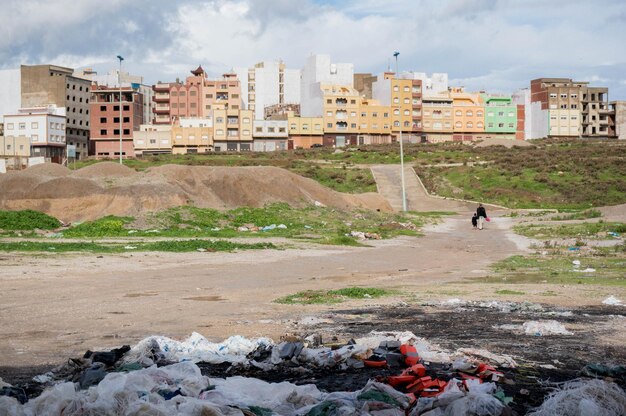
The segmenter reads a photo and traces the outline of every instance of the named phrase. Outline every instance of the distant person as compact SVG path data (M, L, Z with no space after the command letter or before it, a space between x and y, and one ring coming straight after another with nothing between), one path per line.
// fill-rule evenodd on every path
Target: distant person
M473 228L473 229L477 229L478 221L478 217L477 213L474 213L472 218L471 219L472 224Z
M476 213L476 214L478 218L478 229L481 230L483 229L483 225L486 218L487 218L487 214L485 209L481 202L478 207Z

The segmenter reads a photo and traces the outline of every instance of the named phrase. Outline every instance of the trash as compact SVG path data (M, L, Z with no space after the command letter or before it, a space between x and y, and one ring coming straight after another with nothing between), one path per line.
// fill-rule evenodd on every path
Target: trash
M237 228L237 231L240 232L245 232L250 231L248 227L242 226L241 226Z
M137 249L137 247L135 246L127 245L123 247L125 248L123 249L130 250Z
M580 251L580 247L568 247L568 250L571 251Z
M314 200L314 205L317 207L324 207L326 206L322 203L316 200L315 202Z
M587 269L579 270L575 270L573 271L584 273L592 273L596 272L596 269L592 268L585 268Z
M618 416L623 415L626 408L626 393L617 384L595 379L589 380L577 379L560 384L558 388L546 397L546 399L540 407L527 414L531 416Z
M626 366L622 365L614 366L610 366L598 364L590 364L585 366L582 370L582 374L591 377L603 377L622 378L626 379Z
M472 357L487 361L487 362L500 367L512 368L516 368L517 364L514 359L510 356L504 354L500 355L495 354L483 349L459 348L456 352L461 354L467 357Z
M276 226L278 227L276 228L283 229L287 229L288 227L284 224L280 224Z
M608 232L607 234L613 237L617 238L621 235L619 233L615 232Z
M367 240L369 239L378 240L382 239L380 235L376 233L363 232L357 231L352 231L346 236L349 236L357 238L361 240Z
M277 228L276 224L270 224L272 225L265 226L260 229L263 231L269 231L273 230Z
M580 260L573 260L572 263L573 264L575 268L579 267L581 263Z
M612 295L602 301L603 304L610 305L619 306L623 306L623 304L621 300Z
M522 326L523 330L526 335L542 336L551 335L573 335L573 333L569 331L560 323L556 321L552 320L548 320L544 321L530 321L524 322Z

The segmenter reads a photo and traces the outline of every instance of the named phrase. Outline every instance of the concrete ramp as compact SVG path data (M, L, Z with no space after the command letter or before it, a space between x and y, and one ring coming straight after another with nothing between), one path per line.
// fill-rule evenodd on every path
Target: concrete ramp
M404 169L406 194L407 198L407 209L411 211L417 211L421 212L430 211L443 211L470 212L476 210L476 204L468 203L452 200L433 197L429 196L424 189L418 179L413 169L410 165L405 165ZM402 207L401 170L400 165L373 165L371 170L376 181L379 194L387 200L394 210L401 211Z

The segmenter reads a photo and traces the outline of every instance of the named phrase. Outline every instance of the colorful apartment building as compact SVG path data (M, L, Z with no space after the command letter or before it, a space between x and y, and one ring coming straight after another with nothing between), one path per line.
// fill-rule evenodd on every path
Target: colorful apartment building
M301 117L290 114L288 117L288 149L310 148L314 146L323 146L324 130L324 117Z
M139 157L151 155L166 154L172 154L172 125L160 125L142 124L138 131L133 131L133 144L135 157Z
M453 111L453 100L448 93L445 93L434 96L422 97L423 140L434 143L447 141L451 141L454 130L453 124L454 120Z
M358 92L354 88L347 86L325 85L321 85L321 89L323 100L324 140L323 144L326 146L344 147L346 145L356 145L358 141L360 104L361 99Z
M129 157L135 155L133 144L133 131L137 131L144 122L143 117L143 96L135 86L121 86L121 124L120 120L120 88L115 88L93 84L91 91L90 111L91 137L90 144L92 153L98 157L119 158L121 152L122 157ZM120 148L120 125L121 129L121 150Z
M191 76L187 77L184 84L180 82L168 83L158 83L153 86L154 94L154 115L153 124L171 124L181 118L205 118L212 110L221 109L240 110L242 107L241 102L241 86L236 74L231 73L225 74L218 80L209 80L203 68L200 66L191 72Z
M518 106L513 103L511 96L481 94L485 104L485 133L499 134L499 137L514 138L518 129Z
M224 109L215 109L213 114L214 149L216 152L223 151L251 151L253 138L252 134L254 113L250 110Z
M372 96L382 104L392 108L392 132L394 140L398 140L400 131L402 130L403 140L408 141L416 142L420 140L422 128L422 81L418 79L404 78L397 78L394 73L387 72L380 75L372 85Z
M449 96L453 101L453 132L452 141L470 141L479 139L483 137L485 130L485 123L484 104L481 95L476 93L465 92L463 88L450 88Z
M358 145L384 144L388 144L392 142L392 124L391 107L380 104L377 100L369 99L362 99L360 103L360 115L359 126Z

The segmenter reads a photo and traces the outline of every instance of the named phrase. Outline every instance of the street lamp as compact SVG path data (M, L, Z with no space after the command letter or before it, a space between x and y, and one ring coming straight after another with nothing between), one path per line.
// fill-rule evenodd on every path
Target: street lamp
M122 156L123 143L122 140L122 122L123 118L122 117L122 90L121 79L122 61L125 59L121 55L117 55L117 59L119 60L118 83L119 87L119 142L120 146L119 153L119 163L121 164L123 163Z
M399 94L398 95L399 104L398 102L399 120L399 126L400 130L399 133L400 151L401 173L402 200L403 211L406 212L407 210L407 204L405 182L404 166L403 147L402 124L402 111ZM398 57L400 53L397 51L392 55L395 57L396 65L396 71L395 78L399 81L398 62ZM400 87L399 82L397 82L398 87L398 91L400 94Z

